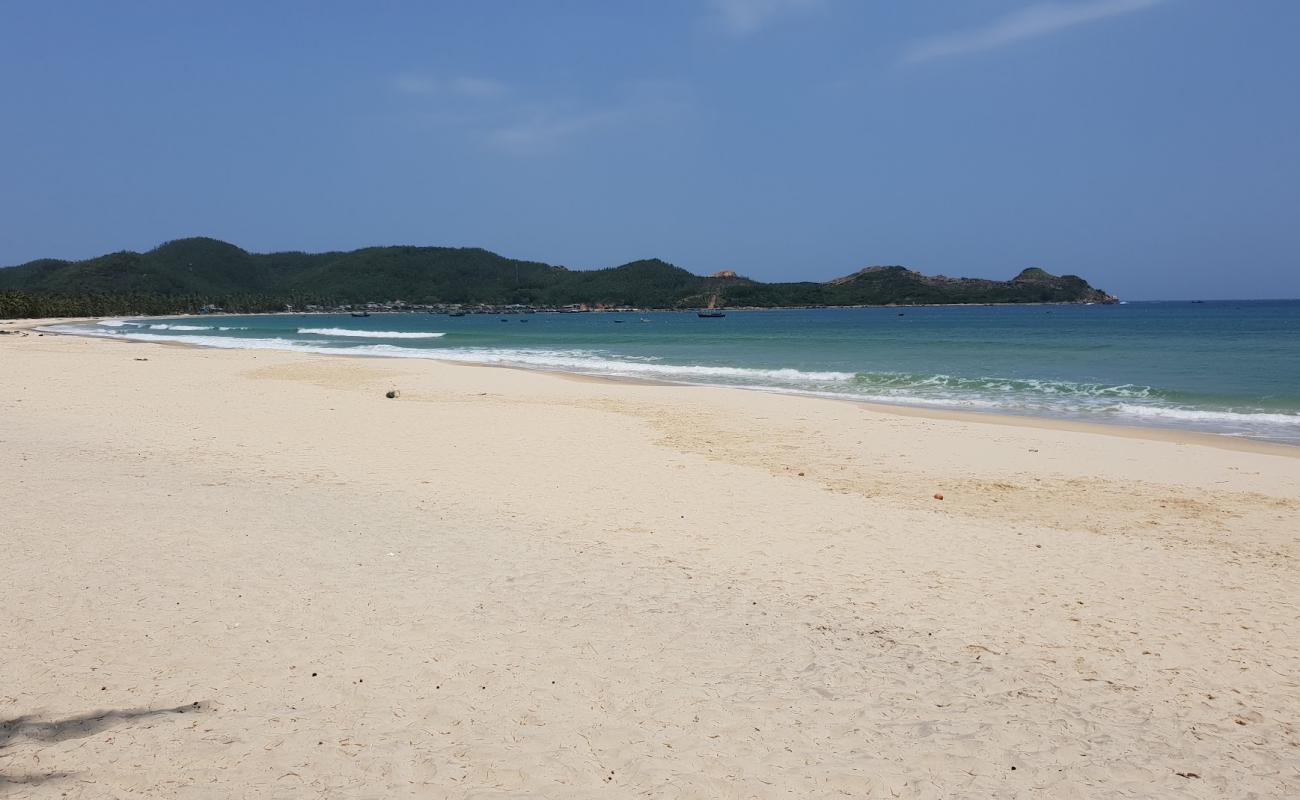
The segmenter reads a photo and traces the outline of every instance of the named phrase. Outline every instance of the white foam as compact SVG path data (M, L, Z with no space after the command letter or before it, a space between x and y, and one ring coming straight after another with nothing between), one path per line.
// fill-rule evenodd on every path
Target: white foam
M338 354L348 352L346 349L310 346L306 341L277 338L255 338L193 335L167 335L138 332L122 332L106 333L76 330L68 330L66 332L143 341L180 343L226 349L257 349L290 350Z
M420 339L439 338L447 335L442 332L409 332L354 330L338 328L300 328L297 332L301 334L310 334L327 336L392 339Z
M550 351L483 348L471 350L467 349L428 351L426 357L447 360L489 364L508 364L574 371L592 374L602 374L626 376L648 376L669 379L701 378L743 380L773 380L785 383L806 382L846 382L854 379L854 373L842 372L811 372L794 369L765 369L699 365L677 365L606 358L589 351Z
M341 355L431 359L467 363L528 367L618 377L640 377L906 405L993 410L1015 413L1046 414L1095 419L1098 413L1133 417L1147 424L1181 426L1289 440L1300 436L1300 414L1261 412L1201 410L1165 405L1114 402L1120 398L1146 398L1154 392L1145 386L1101 386L1043 381L1009 381L1005 387L987 379L966 381L945 376L902 376L899 384L864 382L851 372L748 368L705 365L678 365L609 357L596 351L495 348L438 348L404 347L392 344L350 344L312 339L156 334L121 326L61 325L42 330L110 338L183 343L227 349L265 349ZM437 337L443 334L303 328L298 333L343 332L339 335L379 336L406 333L394 338Z
M1134 384L1110 385L1027 378L967 377L943 374L929 375L915 375L903 373L863 373L857 379L865 387L884 389L957 391L965 393L1016 394L1051 395L1080 399L1103 398L1145 399L1157 394L1152 387Z
M678 365L613 359L585 350L556 351L498 348L474 348L420 349L381 344L344 347L328 346L316 341L302 340L206 336L167 336L127 331L97 334L149 341L167 341L234 349L280 349L341 355L357 355L433 359L469 363L525 366L602 375L655 377L665 379L726 379L736 381L776 381L784 384L846 382L854 379L854 372L812 372L793 369L765 369L696 365ZM317 333L328 329L303 328L298 333ZM370 335L377 335L383 332L363 332ZM420 336L443 336L425 333Z
M922 407L987 410L996 410L1007 412L1017 410L1006 403L972 397L941 397L921 395L898 394L874 394L855 391L830 391L758 385L738 387L784 394L807 395L831 399L848 400L907 407Z
M107 327L115 327L129 326L138 327L138 323L132 323L121 320L100 320L96 324Z
M1300 414L1273 413L1267 412L1241 412L1201 410L1159 406L1145 406L1129 404L1118 404L1112 408L1117 412L1143 418L1154 418L1206 423L1233 424L1290 425L1300 426Z
M213 330L212 326L199 326L179 324L151 324L148 328L158 330L194 331L198 331Z

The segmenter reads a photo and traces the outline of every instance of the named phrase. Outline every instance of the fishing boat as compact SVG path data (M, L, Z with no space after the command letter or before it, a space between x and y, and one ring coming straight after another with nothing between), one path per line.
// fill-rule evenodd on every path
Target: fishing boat
M725 317L725 313L717 309L717 296L716 294L711 297L707 310L701 310L696 315L701 318L721 318Z
M363 312L352 312L351 315L352 317L363 318L371 316L369 312Z

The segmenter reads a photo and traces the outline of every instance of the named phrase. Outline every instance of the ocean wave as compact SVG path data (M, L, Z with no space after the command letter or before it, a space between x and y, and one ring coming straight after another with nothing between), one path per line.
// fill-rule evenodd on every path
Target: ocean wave
M432 359L467 363L523 366L555 370L628 377L649 377L670 380L704 379L753 382L774 381L784 384L804 384L847 383L854 378L854 373L789 369L768 369L699 365L677 365L610 358L594 351L582 350L559 351L503 348L465 348L423 349L385 344L342 346L325 344L315 340L213 336L167 336L128 331L102 334L137 340L178 342L231 349L277 349L330 354ZM331 329L303 328L298 333L307 334Z
M767 369L698 365L677 365L610 358L594 351L582 350L546 350L499 348L452 348L433 350L422 350L385 345L363 345L343 349L334 347L330 352L339 353L434 359L467 363L515 365L585 373L624 376L646 376L666 379L681 378L705 378L743 380L774 380L784 382L848 382L855 376L851 372L812 372L793 369Z
M1092 398L1149 399L1161 397L1162 393L1153 387L1135 384L1111 385L1043 379L1027 379L992 377L967 377L942 374L924 375L901 373L857 373L855 383L864 387L883 389L970 392L976 393L1057 395Z
M702 378L740 380L775 380L783 383L826 382L848 382L854 378L854 373L833 371L806 371L790 368L771 369L702 365L679 365L609 358L591 351L553 351L510 349L493 349L471 350L440 350L432 353L431 357L447 360L492 364L513 364L597 374L628 376L647 376L668 379Z
M197 331L213 330L213 326L203 326L167 323L159 323L149 324L120 320L100 320L95 323L101 326L113 328L131 327L140 328L145 327L156 330ZM248 330L247 327L222 326L214 329L222 331L241 330Z
M132 331L122 332L100 332L84 330L65 329L57 332L65 332L96 336L140 341L178 343L226 349L267 349L340 354L347 353L347 349L312 346L308 341L279 338L257 338L222 336L184 335L166 335Z
M383 343L365 344L335 340L180 334L181 330L208 330L197 326L168 326L166 335L122 326L64 325L45 330L110 338L183 343L226 349L266 349L338 355L430 359L464 363L525 367L615 377L647 378L672 382L717 385L899 405L991 411L1119 421L1126 417L1146 425L1195 428L1223 433L1300 440L1300 413L1216 408L1207 401L1202 409L1195 398L1142 385L960 376L746 367L698 364L672 364L587 349L552 350L521 348L417 347ZM384 337L404 333L394 338L437 337L439 333L354 331L343 329L300 328L299 334Z
M420 339L439 338L445 336L445 332L407 332L385 331L354 330L338 328L300 328L296 331L300 334L309 334L326 336L349 337L394 339Z
M1119 404L1112 407L1115 412L1137 417L1175 420L1179 421L1221 424L1240 424L1300 426L1300 414L1294 414L1260 411L1232 411L1210 410L1128 404Z

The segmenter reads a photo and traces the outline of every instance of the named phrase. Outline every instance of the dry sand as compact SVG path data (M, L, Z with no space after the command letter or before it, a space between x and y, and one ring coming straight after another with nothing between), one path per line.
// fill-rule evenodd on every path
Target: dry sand
M1286 447L1220 447L1199 438L896 413L846 403L729 390L580 381L552 375L421 362L210 350L36 335L0 337L0 559L6 579L0 618L0 795L85 798L1140 797L1296 797L1300 790L1300 464Z

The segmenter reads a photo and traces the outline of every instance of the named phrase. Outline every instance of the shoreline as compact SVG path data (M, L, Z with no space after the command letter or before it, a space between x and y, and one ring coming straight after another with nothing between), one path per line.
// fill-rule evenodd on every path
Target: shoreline
M788 392L764 388L699 383L677 382L621 376L608 376L497 364L485 364L429 359L446 365L515 370L526 373L543 373L570 380L632 385L667 386L728 391L756 392L807 400L849 404L877 414L907 416L930 420L940 420L1081 433L1124 438L1218 447L1228 450L1276 455L1300 459L1300 445L1182 429L1089 421L991 411L952 410L912 405L883 403L798 392ZM362 358L380 358L384 356L353 355L341 357ZM204 346L185 344L192 347Z
M443 365L492 368L553 375L567 379L631 385L654 385L709 389L736 390L851 404L875 413L917 417L927 419L985 423L994 425L1080 432L1134 439L1204 445L1233 451L1252 452L1300 458L1300 443L1253 438L1168 426L1129 424L991 410L945 409L919 404L889 403L772 388L676 381L630 376L592 374L553 368L459 361L428 356L409 360L436 362ZM33 331L58 324L117 319L129 321L153 321L202 318L210 315L174 315L159 317L101 317L66 319L10 320L21 324L14 329ZM49 335L183 347L210 350L295 352L273 348L216 348L193 343L131 339L127 337L95 336L47 330ZM383 355L347 353L302 353L330 357L397 360ZM306 316L295 311L233 316ZM401 314L407 312L375 312Z

